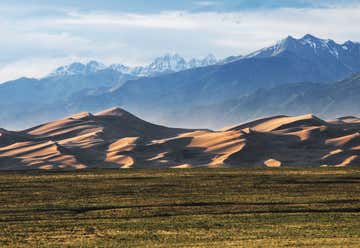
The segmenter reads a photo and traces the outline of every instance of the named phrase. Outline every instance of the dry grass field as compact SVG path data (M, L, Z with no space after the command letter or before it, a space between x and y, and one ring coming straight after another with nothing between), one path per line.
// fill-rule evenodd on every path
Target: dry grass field
M207 169L185 170L156 169L138 170L116 170L60 171L46 172L42 171L0 172L0 247L7 247L357 247L360 243L360 169L345 169Z

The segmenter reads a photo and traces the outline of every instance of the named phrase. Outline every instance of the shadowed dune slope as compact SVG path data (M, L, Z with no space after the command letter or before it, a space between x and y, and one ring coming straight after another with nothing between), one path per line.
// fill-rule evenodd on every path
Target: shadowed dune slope
M111 168L188 168L205 166L210 167L271 167L294 166L360 166L360 122L358 118L350 116L341 118L327 122L312 115L307 115L291 117L287 116L277 116L257 120L219 131L170 128L149 123L131 114L120 108L113 108L96 114L82 113L22 131L16 132L0 129L0 170L40 169L79 169L99 167Z

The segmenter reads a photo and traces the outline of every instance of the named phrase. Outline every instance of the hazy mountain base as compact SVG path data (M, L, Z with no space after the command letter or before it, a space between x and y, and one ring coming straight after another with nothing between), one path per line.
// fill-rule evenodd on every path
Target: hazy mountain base
M349 78L338 82L325 84L307 83L285 84L269 89L260 89L246 96L240 97L236 99L231 99L215 104L199 106L194 106L190 108L176 108L166 111L157 111L162 114L158 117L165 125L188 127L186 126L201 127L205 122L207 126L215 129L223 127L226 123L229 125L247 121L262 117L278 115L300 115L308 113L312 113L321 118L328 120L343 116L358 116L360 113L360 74L356 74ZM152 118L157 118L153 116L148 119L152 121Z
M249 94L230 99L219 101L216 93L208 96L209 101L218 101L217 103L209 104L200 104L188 99L183 99L182 104L174 104L175 101L180 101L174 91L173 102L160 103L162 99L155 101L142 104L141 99L139 102L131 101L122 101L116 96L107 96L102 102L98 101L94 101L95 96L82 97L75 100L71 107L75 109L68 110L68 114L84 111L88 109L93 109L99 111L104 108L112 107L111 103L118 103L119 105L126 106L128 110L149 121L175 127L200 128L206 128L217 129L260 118L278 115L300 115L312 113L323 119L334 119L343 116L358 116L360 113L360 74L355 74L350 77L341 81L323 84L317 83L294 83L284 84L268 89L259 89ZM192 97L197 100L197 95Z
M356 247L360 240L360 171L353 169L301 169L296 170L282 169L249 170L215 169L172 170L109 170L57 172L0 172L0 247L7 247L220 247Z
M199 128L209 128L216 129L262 117L278 115L299 115L313 113L322 119L333 119L343 116L358 116L360 112L360 74L356 74L346 79L338 82L324 84L312 83L301 83L285 84L269 89L259 89L250 94L231 99L224 100L217 103L205 105L197 104L188 99L183 99L183 104L173 104L178 100L175 93L173 102L161 103L162 100L144 103L132 101L124 101L115 95L101 94L101 90L92 93L89 91L86 97L80 93L72 95L69 99L59 100L53 104L33 103L28 103L28 108L21 107L21 110L9 111L20 107L15 103L8 103L1 114L2 117L0 123L2 127L13 129L21 129L25 127L29 127L65 116L88 110L95 112L118 105L126 106L128 110L147 120L164 125L176 127ZM13 120L13 115L17 115L17 120ZM195 100L198 96L193 96ZM214 97L218 95L214 93Z

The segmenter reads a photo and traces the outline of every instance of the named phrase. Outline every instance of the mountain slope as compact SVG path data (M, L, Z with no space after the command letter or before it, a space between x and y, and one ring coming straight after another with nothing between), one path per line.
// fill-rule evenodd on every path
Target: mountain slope
M109 69L104 70L88 71L81 73L72 73L55 76L55 75L40 79L23 78L16 80L0 84L0 105L1 109L6 110L0 112L0 125L5 126L11 125L12 128L22 128L41 123L68 114L68 110L64 105L73 94L90 95L106 91L127 81L135 77Z
M360 74L356 74L349 78L338 82L325 84L313 83L307 83L285 84L269 89L260 89L246 96L230 99L217 104L203 105L190 108L185 108L162 115L163 122L169 125L173 125L186 126L189 122L194 126L203 126L205 122L208 127L219 128L223 126L237 123L240 121L246 121L267 116L282 115L302 115L308 113L313 113L322 118L329 119L333 119L342 115L355 116L360 114Z
M343 44L337 44L333 41L320 39L307 35L300 39L289 37L273 46L240 58L228 63L193 69L151 78L143 78L127 82L116 90L106 94L97 96L92 99L87 98L86 102L105 102L113 104L121 104L139 113L145 108L162 110L175 109L199 105L217 104L230 99L236 99L250 94L259 89L267 89L286 84L304 82L315 82L320 83L331 82L342 79L360 70L360 43L347 42ZM81 98L77 100L81 102Z
M360 52L359 47L359 43L348 41L342 44L338 44L330 39L321 39L308 34L298 40L290 36L280 41L273 46L259 50L244 57L247 58L260 58L276 56L286 51L291 52L295 54L300 57L311 59L319 58L324 61L328 60L337 59L342 63L352 68L360 65L360 63L357 59Z
M222 109L231 109L231 111L225 111L227 116L229 117L235 114L235 118L240 115L245 119L253 119L255 114L259 116L282 114L302 114L310 112L325 118L332 118L343 115L358 115L360 112L360 73L345 80L330 84L316 84L304 83L280 86L266 90L260 90L252 94L241 99L228 102L223 104Z
M360 166L360 120L355 117L345 117L329 122L324 121L312 115L308 115L292 117L286 116L277 116L258 120L221 131L177 129L160 126L144 121L120 108L113 108L94 115L90 113L85 112L19 132L0 130L0 170L29 169L79 169L99 167L109 168L182 168L207 166L212 167L268 167L291 166Z
M60 99L63 100L75 93L87 89L93 89L110 88L118 85L134 77L108 69L81 74L72 74L60 76L53 76L40 79L22 78L17 80L6 82L0 85L0 103L9 103L9 96L12 104L24 102L36 102L47 103L54 102Z

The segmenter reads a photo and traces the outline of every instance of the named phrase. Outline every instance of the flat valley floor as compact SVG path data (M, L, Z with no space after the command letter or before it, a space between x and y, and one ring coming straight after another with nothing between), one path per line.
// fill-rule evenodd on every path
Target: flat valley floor
M327 168L315 169L200 169L178 170L174 169L124 170L59 171L45 172L36 171L16 172L0 172L0 247L359 247L360 241L360 169L331 169Z

